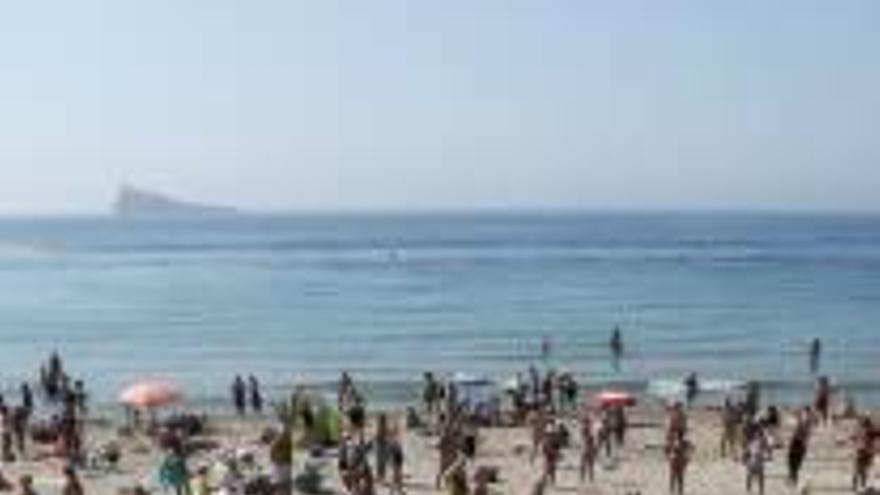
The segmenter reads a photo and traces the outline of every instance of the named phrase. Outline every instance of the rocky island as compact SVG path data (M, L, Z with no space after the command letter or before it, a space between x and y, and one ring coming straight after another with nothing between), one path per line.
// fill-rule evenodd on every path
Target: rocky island
M140 218L178 218L201 217L209 216L214 217L230 216L240 214L237 209L229 207L202 204L173 198L167 195L130 186L122 186L113 205L113 211L116 216L129 218L133 217Z

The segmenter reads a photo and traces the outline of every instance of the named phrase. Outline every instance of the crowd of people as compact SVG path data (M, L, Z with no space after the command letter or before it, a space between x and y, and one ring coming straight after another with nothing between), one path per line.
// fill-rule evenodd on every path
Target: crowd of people
M484 403L474 403L462 380L441 378L430 372L424 373L420 407L410 407L402 420L385 412L368 410L367 399L349 373L341 373L335 402L318 408L299 390L285 403L289 414L279 414L279 428L268 430L264 441L271 474L245 487L234 463L223 483L228 493L291 494L294 486L294 451L304 446L311 455L320 456L324 449L335 449L338 478L349 495L373 495L381 491L393 495L404 494L406 461L403 428L435 441L438 462L433 485L451 495L487 495L500 473L478 463L481 429L506 425L527 430L531 443L525 455L540 473L530 487L531 495L540 495L557 484L560 464L565 452L577 452L579 481L583 484L602 482L597 466L602 458L611 463L624 463L630 425L629 402L581 400L581 388L572 373L539 370L533 366L507 386L505 407L493 402L487 415ZM868 487L879 433L870 415L858 415L853 405L834 415L835 392L829 377L817 376L814 400L807 406L787 412L771 404L763 406L761 385L750 381L741 395L726 398L718 409L720 438L717 445L698 445L689 422L702 388L696 373L684 377L681 400L667 405L662 451L668 471L668 493L683 495L696 450L712 449L743 470L745 491L762 495L766 492L768 465L779 457L785 461L786 482L793 488L801 484L801 472L817 428L832 427L840 415L853 421L851 486L856 493ZM88 461L83 446L88 405L84 382L70 378L59 355L54 352L40 369L36 393L27 382L21 385L16 405L0 396L0 455L4 464L29 457L29 441L51 442L53 454L62 459L63 495L85 494L78 470ZM164 454L158 468L158 480L176 495L211 495L217 489L204 466L191 471L189 437L200 432L189 416L171 416L150 432ZM231 404L236 416L262 415L266 401L257 377L236 375L231 384ZM20 495L35 495L33 479L26 474L13 482L0 473L0 492L17 489ZM623 339L617 328L608 343L613 356L623 354ZM810 369L817 372L822 346L815 340L810 347ZM318 423L338 422L339 433L312 434ZM39 407L44 419L34 420ZM782 428L788 418L793 427ZM296 427L307 433L294 435Z
M0 395L0 457L4 465L27 459L31 454L28 447L31 441L48 444L51 455L63 461L63 482L62 495L83 495L83 489L77 470L84 462L83 449L85 430L83 421L87 413L87 397L84 381L71 379L59 354L54 351L40 368L39 381L42 402L48 414L47 419L42 419L38 422L34 421L38 404L30 384L25 382L20 385L18 405L8 403L4 396ZM16 481L20 495L35 495L32 476L25 474ZM0 491L14 490L14 484L0 470Z

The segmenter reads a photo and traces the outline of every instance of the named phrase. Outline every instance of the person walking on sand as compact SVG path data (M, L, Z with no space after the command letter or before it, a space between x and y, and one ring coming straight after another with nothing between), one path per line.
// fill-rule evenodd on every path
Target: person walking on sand
M854 468L853 472L852 485L854 491L858 491L866 488L875 453L874 436L875 434L873 424L869 416L863 416L859 422L858 428L854 439L855 443Z
M737 407L735 407L729 398L726 398L721 411L722 430L721 434L720 449L721 456L725 457L729 454L735 458L737 454L737 438L741 420L741 414Z
M392 478L390 492L393 495L404 495L404 474L403 472L405 459L402 444L396 429L392 434L389 444L389 457L392 468Z
M62 488L61 495L84 495L84 489L75 469L71 466L69 466L64 469L64 483Z
M529 414L527 421L531 430L532 448L529 462L533 463L543 445L548 419L548 413L544 407L537 405Z
M21 404L29 413L34 411L34 402L33 393L30 386L27 382L22 382L20 389L21 400Z
M764 495L765 479L765 463L769 460L771 451L767 436L764 431L758 431L750 441L746 449L744 460L746 471L746 489L751 494L753 484L757 482L759 495Z
M815 409L823 425L824 424L828 424L830 418L831 387L829 377L823 376L818 378L814 405Z
M797 422L789 442L787 455L788 473L788 482L790 486L798 486L800 470L807 453L809 434L810 436L810 421L808 412L803 412L798 415Z
M667 425L666 438L667 444L671 444L674 439L683 438L688 434L688 419L682 403L678 402L675 403L670 411Z
M236 412L240 417L246 414L246 386L244 381L240 375L236 375L231 388L233 405Z
M580 481L583 483L588 474L590 483L594 481L594 469L597 452L597 447L593 430L593 422L588 410L583 412L580 427L582 449L580 463Z
M390 433L387 414L382 413L378 416L374 441L376 475L378 483L385 483L386 477L387 467L389 460L390 440Z
M12 433L16 449L20 457L24 458L26 451L26 441L29 429L28 427L30 412L25 406L18 406L11 411L12 417L11 425Z
M254 375L250 375L248 379L250 396L251 406L254 413L258 415L262 413L263 403L263 399L259 382Z
M12 462L15 458L13 451L13 415L8 406L3 403L0 407L0 461L4 462Z
M459 457L459 439L451 420L447 420L446 424L442 425L438 444L439 454L439 463L437 475L435 479L435 485L437 489L440 489L445 477L450 469Z
M549 422L545 433L542 447L544 460L544 469L543 473L544 477L550 485L555 485L557 470L562 448L561 443L560 432L556 426Z
M689 441L682 435L673 439L671 444L667 448L667 453L669 465L669 489L671 494L676 495L682 495L684 492L686 470L689 463L693 448Z

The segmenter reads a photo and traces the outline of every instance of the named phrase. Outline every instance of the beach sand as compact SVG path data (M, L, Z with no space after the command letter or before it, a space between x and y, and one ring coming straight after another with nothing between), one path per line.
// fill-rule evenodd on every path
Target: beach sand
M582 484L578 480L579 449L576 441L565 451L556 486L548 487L546 494L667 494L668 490L666 462L662 451L664 413L657 409L636 409L630 416L632 427L625 447L612 462L601 457L598 463L595 482ZM815 433L802 474L802 487L795 489L785 484L785 447L775 450L767 471L766 494L799 493L806 485L811 493L850 493L851 445L848 441L852 428L852 422L842 422L832 426L820 426ZM734 460L721 458L719 450L720 421L717 412L703 409L690 412L691 438L696 450L687 475L686 493L702 495L746 493L744 467ZM526 428L494 428L481 430L477 458L472 466L498 466L502 481L492 486L496 494L527 495L542 471L540 457L532 465L529 460L530 436ZM87 494L116 495L121 487L139 482L155 486L155 473L160 457L159 451L143 438L122 439L123 457L117 471L109 473L82 473ZM414 495L441 494L433 486L438 460L435 439L407 431L404 437L406 461L406 493ZM212 436L223 448L251 449L257 453L258 460L266 465L266 449L257 443L261 430L273 423L271 418L244 419L228 418L215 419ZM38 494L59 494L61 463L56 460L9 463L2 469L9 479L27 472L35 477ZM117 438L116 428L108 423L89 424L87 443L92 446ZM334 458L328 458L323 469L328 476L328 486L343 494L336 474ZM791 428L790 415L786 414L780 437L785 443ZM299 450L297 457L298 466L309 456ZM205 459L194 458L190 465L196 465ZM387 487L380 487L377 494L388 493ZM577 429L572 421L571 431L576 433Z

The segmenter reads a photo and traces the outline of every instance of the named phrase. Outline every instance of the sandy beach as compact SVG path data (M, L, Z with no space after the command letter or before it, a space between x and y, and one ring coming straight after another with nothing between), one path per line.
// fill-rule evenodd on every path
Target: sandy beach
M552 494L668 494L668 472L663 450L665 413L662 409L638 408L630 416L631 428L625 447L611 458L599 457L595 482L581 483L578 478L579 446L577 440L564 450L558 482L545 491ZM783 413L783 426L779 434L784 446L775 450L767 471L766 493L850 493L853 423L846 421L818 427L811 442L810 452L804 467L802 485L795 490L785 483L785 447L793 421L788 413ZM117 468L109 471L85 469L81 472L87 494L116 495L121 489L139 483L159 494L156 472L161 453L151 440L139 436L119 438L114 424L91 421L87 428L87 443L90 449L115 439L122 447L122 458ZM701 409L690 411L690 437L695 449L687 477L686 493L706 495L745 493L745 472L741 462L721 457L719 450L720 420L718 411ZM497 494L528 495L541 474L541 458L531 463L529 457L530 436L527 428L484 428L479 431L477 456L469 468L471 473L480 466L499 467L500 480L491 487ZM217 442L218 448L190 459L190 468L208 463L222 452L232 450L253 452L259 465L268 466L267 449L258 442L262 430L275 422L269 417L239 419L226 417L212 419L208 438ZM445 493L434 489L433 483L438 463L437 438L406 431L403 435L406 493L415 495ZM57 460L27 461L4 464L4 473L11 479L25 472L33 475L38 493L49 494L60 493L62 463ZM327 478L326 486L334 493L344 493L337 474L335 458L329 455L317 461ZM300 471L310 455L299 449L295 455L295 473ZM389 488L380 486L376 493L387 493ZM577 431L573 420L569 420L571 431Z

